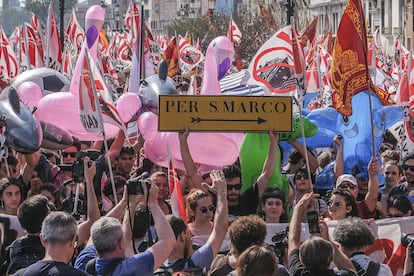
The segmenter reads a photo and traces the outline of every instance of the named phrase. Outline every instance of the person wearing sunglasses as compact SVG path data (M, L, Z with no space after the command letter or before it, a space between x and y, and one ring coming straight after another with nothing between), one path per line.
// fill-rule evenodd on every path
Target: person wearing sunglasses
M202 246L207 240L213 228L213 219L215 211L215 207L210 193L204 191L200 189L192 189L189 193L186 198L186 210L188 221L188 227L189 233L192 238L194 248L198 248Z
M272 131L268 131L268 135L270 143L267 157L263 165L262 171L255 183L247 183L245 184L248 188L241 194L241 190L244 184L241 182L242 177L240 168L237 163L223 169L227 184L227 193L229 213L232 222L236 217L251 214L256 214L260 202L260 198L264 190L269 184L275 170L277 171L281 169L276 167L276 158L280 158L281 154L278 143L279 139L279 134L275 133ZM284 183L275 183L283 190Z
M401 167L403 172L403 178L398 185L394 186L391 190L389 194L389 197L399 194L407 195L412 191L414 191L414 152L410 152L403 158Z
M388 211L387 216L390 217L404 217L411 216L413 212L412 205L410 200L407 196L403 195L397 195L391 197L388 202Z
M332 220L341 220L345 218L350 216L354 216L359 217L358 208L355 199L347 190L343 189L335 189L327 203L328 207L328 214L330 215L325 217Z
M294 174L294 199L292 204L293 208L297 202L302 198L302 196L308 193L313 192L313 188L311 184L310 177L313 177L313 175L309 176L307 169L303 167ZM313 210L317 211L320 216L324 216L326 213L328 209L326 203L323 199L317 197L314 201L314 205Z

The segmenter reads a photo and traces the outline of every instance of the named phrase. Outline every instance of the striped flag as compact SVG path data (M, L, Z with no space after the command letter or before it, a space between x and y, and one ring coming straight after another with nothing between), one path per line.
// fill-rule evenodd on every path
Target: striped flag
M19 71L18 62L11 45L1 26L0 27L0 85L8 85L12 79L16 77Z
M79 87L79 102L80 118L84 128L89 132L102 133L104 132L104 128L103 123L102 116L100 112L99 104L97 92L94 81L93 74L91 71L91 64L88 59L88 51L85 47L85 54L83 57Z
M236 45L240 45L242 37L242 34L240 30L237 26L232 18L230 18L229 27L227 33L227 37Z
M171 153L168 144L167 146L167 151L169 163L168 171L169 187L171 200L171 204L172 214L177 217L181 217L187 223L187 219L183 194L181 188L180 182L179 180L173 164Z
M93 132L100 132L103 128L103 122L117 126L126 133L126 127L121 118L118 111L113 103L111 96L100 72L96 65L91 59L89 52L85 47L85 57L83 62L79 92L80 102L81 120L83 123L86 130ZM98 117L96 114L96 108L100 113ZM97 101L97 104L93 105L92 101ZM89 116L82 116L82 112ZM91 122L91 127L86 123ZM94 121L98 118L102 121ZM85 127L91 128L89 130Z
M46 67L52 68L56 70L60 71L62 66L62 47L59 34L54 11L52 3L50 3L48 11L47 26L46 41L47 45L46 60Z

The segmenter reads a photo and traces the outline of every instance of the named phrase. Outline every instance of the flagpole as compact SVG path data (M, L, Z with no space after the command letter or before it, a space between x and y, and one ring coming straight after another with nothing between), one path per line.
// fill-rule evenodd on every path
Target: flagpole
M27 27L28 26L24 25L24 39L26 54L27 69L29 70L31 69L30 56L29 50L28 39Z
M113 173L112 168L112 166L109 152L107 140L103 124L103 121L102 114L95 85L92 85L93 92L95 96L94 95L95 104L97 108L98 111L99 121L102 122L102 127L101 132L103 136L104 142L105 151L105 155L107 159L108 168L110 177L113 195L114 197L115 205L119 203L118 202L116 194L116 190ZM88 51L85 48L85 53L86 61L88 64L88 68L90 68ZM96 83L95 82L91 73L91 77L92 83Z
M299 116L301 131L301 135L302 137L304 150L305 154L306 168L309 176L311 175L311 172L309 162L308 152L307 148L306 141L302 111L302 107L298 100L294 95L292 98L293 98L299 109ZM297 40L296 34L293 33L297 31L296 30L294 19L292 15L291 22L291 28L292 42L293 40L293 35L295 35L296 39L294 40ZM299 84L299 80L298 82L296 71L295 74L296 84L297 88L295 89L300 89ZM313 182L311 177L309 177L310 184L312 188L313 186ZM295 55L293 55L293 58L295 58ZM294 59L294 63L296 62Z
M365 60L366 74L366 78L368 91L369 107L370 118L371 128L371 134L372 152L372 156L375 156L376 149L375 148L374 126L373 110L372 105L372 93L370 85L371 83L371 79L369 70L368 66L368 62L367 43L368 43L367 38L365 20L363 12L361 14L362 19L361 17L360 19L363 24L363 28L362 32L363 40L362 39L363 44L363 48ZM361 10L363 10L361 5L362 5L360 1L359 2Z

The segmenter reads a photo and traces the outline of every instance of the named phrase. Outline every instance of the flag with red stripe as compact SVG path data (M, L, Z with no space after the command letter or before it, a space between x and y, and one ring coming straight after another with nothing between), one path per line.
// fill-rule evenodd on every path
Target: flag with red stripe
M168 147L167 145L167 149L169 161L168 175L171 203L172 214L177 217L181 217L186 223L187 221L187 217L186 215L184 199L179 179L175 170L170 152Z
M12 79L16 77L19 71L18 61L13 50L11 45L4 32L2 27L0 25L0 85L8 85Z
M52 68L59 71L61 70L62 62L62 47L59 33L55 15L52 3L50 3L48 11L47 28L47 33L46 40L47 44L46 61L46 67Z
M103 120L100 111L97 91L95 87L95 83L93 74L91 71L91 64L88 58L88 51L85 47L85 54L82 62L79 86L79 102L80 118L84 128L89 132L102 133L104 132Z
M236 45L240 45L242 37L242 34L240 30L237 26L232 18L230 18L229 27L227 33L227 37Z

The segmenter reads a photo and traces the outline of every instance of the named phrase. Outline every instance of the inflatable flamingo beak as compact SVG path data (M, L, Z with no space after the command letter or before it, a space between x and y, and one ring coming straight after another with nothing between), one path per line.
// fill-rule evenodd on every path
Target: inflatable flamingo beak
M2 120L6 125L4 133L6 144L18 152L26 154L35 152L35 151L39 150L43 134L39 122L35 118L27 107L19 102L19 98L16 90L12 86L7 92L3 91L8 96L4 95L0 100L0 112L2 115Z

